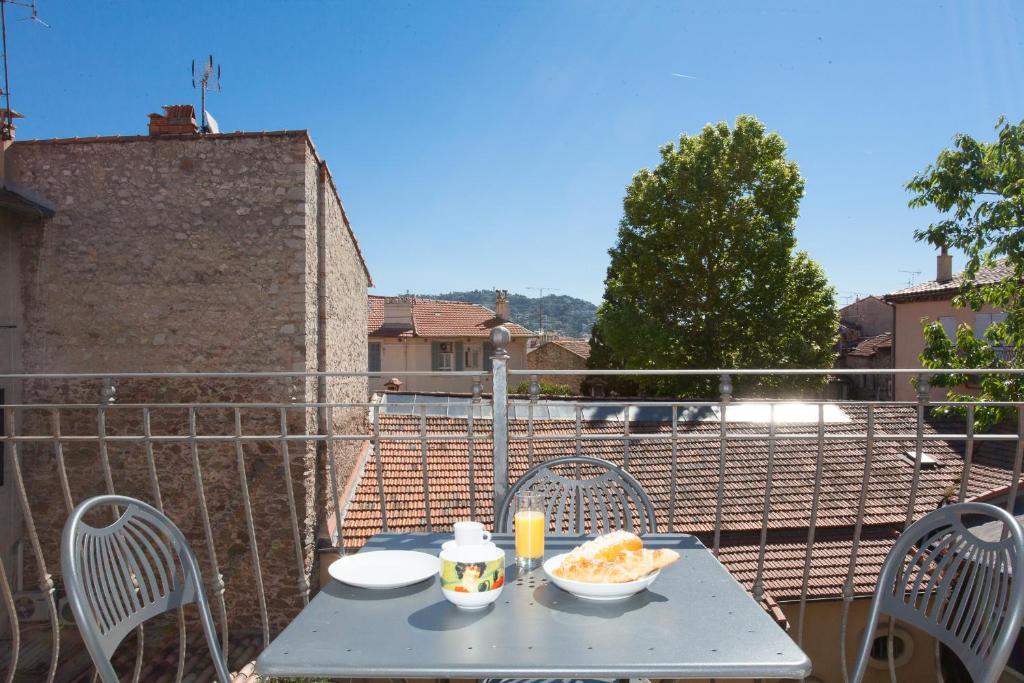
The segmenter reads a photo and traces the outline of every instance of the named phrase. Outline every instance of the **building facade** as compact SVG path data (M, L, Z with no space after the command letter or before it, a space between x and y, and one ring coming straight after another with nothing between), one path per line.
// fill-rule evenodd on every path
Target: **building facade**
M5 213L0 224L0 364L0 372L43 373L365 371L368 272L331 175L306 131L197 135L190 105L151 116L150 135L17 141L5 153L7 175L53 201L52 218L31 218ZM365 401L366 380L346 378L322 382L306 379L125 380L109 384L94 380L10 381L4 386L6 402L108 404L104 429L115 434L142 434L141 413L118 405L216 402ZM102 474L109 467L114 491L154 502L140 443L127 443L99 449L92 443L63 448L70 486L63 492L55 474L54 447L23 448L20 454L34 500L54 503L33 511L43 544L56 545L69 506L110 489ZM280 455L272 443L253 442L243 447L257 527L274 531L261 550L271 612L284 621L301 603L294 578L295 552L291 545ZM209 511L226 548L246 539L245 521L239 511L237 453L226 444L210 443L199 450ZM308 578L314 576L316 538L325 525L325 459L321 445L299 441L291 447L290 469L300 513ZM153 445L166 510L200 548L203 528L188 449L180 442ZM251 624L257 609L243 587L250 580L249 558L230 553L219 568L229 588L229 614ZM153 409L149 415L153 434L188 434L189 416L181 411ZM288 433L316 435L328 428L318 411L298 410L287 413ZM201 430L234 430L232 415L199 409L195 418ZM280 427L277 414L244 417L245 433L277 433ZM44 415L22 410L13 429L21 433L52 429ZM63 433L98 433L94 418L64 416ZM335 412L334 429L352 432L365 425L365 414ZM340 444L332 460L344 476L355 460L352 449Z
M964 278L962 273L953 274L951 256L941 253L937 258L936 278L886 295L883 299L894 306L893 347L894 368L922 368L920 356L925 344L923 328L924 323L940 322L950 338L954 338L959 324L967 324L978 338L983 337L989 325L1005 321L1005 313L990 306L983 307L980 311L954 306L952 299L963 290ZM977 284L988 284L1001 281L1012 274L1012 269L1003 263L998 263L994 267L982 269L974 276ZM894 396L897 401L915 400L916 391L909 377L904 376L894 379ZM943 400L946 389L934 388L930 391L932 400Z
M527 342L535 333L519 325L508 322L507 292L497 290L495 311L472 303L419 298L370 296L368 306L368 366L370 372L382 374L370 380L370 392L383 390L388 383L405 391L471 393L472 379L458 376L446 377L445 372L478 370L482 373L490 371L493 350L489 341L490 330L503 324L513 336L508 348L510 370L527 368ZM441 373L429 377L403 374L410 371ZM483 391L488 391L487 379Z

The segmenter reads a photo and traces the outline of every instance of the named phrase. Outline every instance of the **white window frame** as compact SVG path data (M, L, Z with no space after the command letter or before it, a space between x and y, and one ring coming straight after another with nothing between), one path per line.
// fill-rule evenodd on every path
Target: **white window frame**
M438 353L438 363L439 371L454 371L454 352L445 352L443 351Z

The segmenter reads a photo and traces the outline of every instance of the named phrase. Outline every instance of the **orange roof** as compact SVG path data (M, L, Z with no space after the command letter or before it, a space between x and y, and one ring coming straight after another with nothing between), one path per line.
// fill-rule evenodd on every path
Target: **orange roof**
M436 338L469 337L487 338L493 328L503 324L513 336L534 336L533 332L515 323L500 320L492 310L473 303L412 297L388 297L369 295L368 335L380 337L413 337ZM412 327L384 326L384 301L400 301L407 301L411 307Z
M564 339L556 339L551 342L569 351L582 358L587 359L590 355L590 347L589 340L585 339L580 339L566 338Z
M718 422L682 422L678 425L676 506L672 516L670 423L630 423L630 433L664 434L665 441L647 439L631 442L629 468L653 499L661 530L693 533L708 541L715 527L719 461ZM449 530L453 522L472 516L490 527L494 523L490 419L475 419L472 464L466 438L466 419L427 416L427 455L431 525L436 530ZM819 504L811 596L836 597L839 576L845 576L864 467L864 440L827 437L865 432L866 408L843 405L851 422L827 424ZM777 440L774 449L769 529L770 557L776 560L769 573L773 597L782 600L799 593L815 475L817 442ZM743 580L752 558L756 560L763 514L768 455L768 441L749 435L766 431L765 424L735 423L728 431L738 437L727 441L724 504L722 510L723 561ZM390 531L421 531L427 529L421 441L393 438L419 435L419 416L382 414L380 443L385 507ZM868 586L891 542L890 529L903 524L914 467L901 454L914 449L914 441L879 440L875 441L864 525L878 530L870 554L858 563L857 588ZM381 503L378 497L375 459L370 457L355 474L354 493L343 520L343 546L353 550L382 529ZM926 452L938 459L939 467L921 469L915 514L919 516L935 508L948 489L955 486L963 470L962 442L926 441ZM967 495L977 495L1011 481L1013 451L998 441L976 445ZM575 435L575 422L567 420L534 420L533 425L532 462L573 454L576 441L553 438ZM596 421L583 423L583 434L608 437L580 442L581 453L623 464L622 422ZM912 406L876 407L875 435L912 433L917 413ZM510 476L513 481L527 469L531 456L526 437L528 427L524 419L510 421ZM778 424L777 433L806 433L806 424ZM945 432L942 425L925 424L926 434ZM473 496L469 484L469 470L475 472ZM708 439L684 438L702 432Z
M850 356L872 356L879 350L892 347L893 335L890 331L879 335L864 338L859 340L854 348L848 352Z

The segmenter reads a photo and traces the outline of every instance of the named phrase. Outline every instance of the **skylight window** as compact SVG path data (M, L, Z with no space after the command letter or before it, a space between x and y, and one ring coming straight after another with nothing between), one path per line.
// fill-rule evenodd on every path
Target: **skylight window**
M921 455L921 469L933 469L940 466L940 462L935 456L928 453L922 452ZM917 457L916 451L905 451L900 454L903 459L911 465L915 464Z
M773 421L777 424L817 424L819 417L819 404L796 402L776 403L773 412L770 403L732 403L726 407L726 422L767 423ZM850 418L838 405L825 404L822 417L825 424L850 423ZM703 419L718 419L716 408L714 418Z

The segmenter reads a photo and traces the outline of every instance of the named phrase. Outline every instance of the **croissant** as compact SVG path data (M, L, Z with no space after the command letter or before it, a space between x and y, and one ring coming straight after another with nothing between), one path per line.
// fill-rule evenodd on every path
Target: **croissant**
M573 550L553 572L557 576L575 581L599 583L622 583L640 579L679 559L679 553L668 549L644 549L640 538L626 531L615 531L587 542Z

